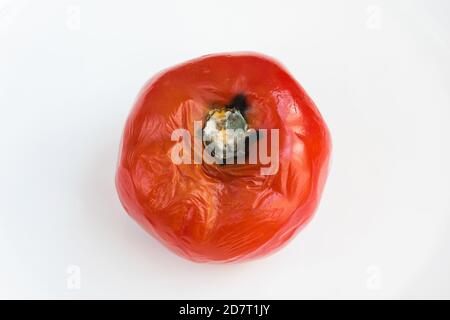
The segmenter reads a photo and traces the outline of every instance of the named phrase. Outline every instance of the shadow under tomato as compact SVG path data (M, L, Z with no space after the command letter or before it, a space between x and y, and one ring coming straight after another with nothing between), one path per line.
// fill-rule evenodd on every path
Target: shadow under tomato
M98 141L98 147L91 158L89 170L87 170L81 192L82 202L82 213L86 229L80 231L83 238L84 260L88 265L80 267L86 269L97 283L91 285L102 292L109 296L116 296L111 291L116 292L120 288L134 289L138 297L140 292L147 296L158 293L162 294L172 286L183 285L186 289L203 284L225 284L238 273L249 272L260 262L256 262L232 264L201 264L192 262L176 255L143 229L129 216L121 205L115 187L115 175L119 146L119 140L117 136L120 131L118 125L104 134L109 138ZM178 296L183 296L185 292L178 292Z

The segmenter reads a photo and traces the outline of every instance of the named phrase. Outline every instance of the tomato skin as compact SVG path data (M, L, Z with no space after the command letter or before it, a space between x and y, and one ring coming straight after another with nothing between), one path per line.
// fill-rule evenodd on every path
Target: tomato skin
M311 218L318 205L327 175L331 148L330 134L317 108L300 85L273 59L258 54L244 53L233 53L204 56L163 71L145 85L127 121L123 135L116 177L116 185L121 202L128 213L144 228L179 255L198 262L229 262L259 257L270 253L279 248L295 235ZM175 142L171 140L171 132L177 128L186 128L193 134L193 120L203 120L212 103L226 104L238 93L245 93L249 104L247 115L249 125L254 128L279 129L280 145L279 171L274 175L261 176L260 165L174 164L169 156Z

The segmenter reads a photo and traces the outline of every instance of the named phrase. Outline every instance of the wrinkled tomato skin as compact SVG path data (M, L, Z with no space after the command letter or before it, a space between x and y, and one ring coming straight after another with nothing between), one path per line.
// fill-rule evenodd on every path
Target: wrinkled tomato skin
M327 175L331 146L330 134L316 106L303 89L281 65L269 57L250 53L234 53L204 56L163 71L148 82L142 90L129 116L123 133L116 178L116 185L120 199L126 211L145 229L178 254L196 262L228 262L246 260L272 253L295 235L311 218L318 205ZM205 164L174 164L170 159L171 150L176 142L171 140L171 132L178 127L188 129L193 137L193 120L203 121L212 104L226 104L238 94L245 94L249 106L246 115L249 126L253 128L279 129L280 153L278 173L271 175L261 175L261 164L227 165Z

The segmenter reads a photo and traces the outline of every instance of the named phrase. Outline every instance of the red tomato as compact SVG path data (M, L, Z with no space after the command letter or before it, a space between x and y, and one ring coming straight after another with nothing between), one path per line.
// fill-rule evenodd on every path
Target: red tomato
M116 185L123 207L139 224L178 254L195 261L227 262L258 257L274 251L291 239L311 218L318 204L326 179L331 147L329 131L314 103L302 88L283 67L268 57L247 53L208 55L182 64L162 72L145 85L127 121L123 136L116 178ZM178 128L185 128L194 137L194 121L205 123L209 111L216 107L229 108L237 98L245 98L245 110L241 111L250 129L279 129L279 161L278 170L275 174L265 175L260 172L264 165L259 161L255 164L209 164L204 161L200 164L175 164L170 156L178 142L171 139L173 131ZM195 153L193 142L191 147L193 157Z

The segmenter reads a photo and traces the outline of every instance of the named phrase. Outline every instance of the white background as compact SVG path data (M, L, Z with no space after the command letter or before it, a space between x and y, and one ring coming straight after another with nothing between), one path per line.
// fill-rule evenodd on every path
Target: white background
M450 121L450 3L446 1L160 1L0 1L0 298L405 298L450 298L450 154L449 149ZM125 119L142 85L159 70L204 54L243 50L262 52L280 60L301 83L319 107L331 130L334 144L332 168L320 207L313 221L283 250L265 259L233 265L196 264L177 257L138 227L123 211L115 191L114 178L119 142Z

